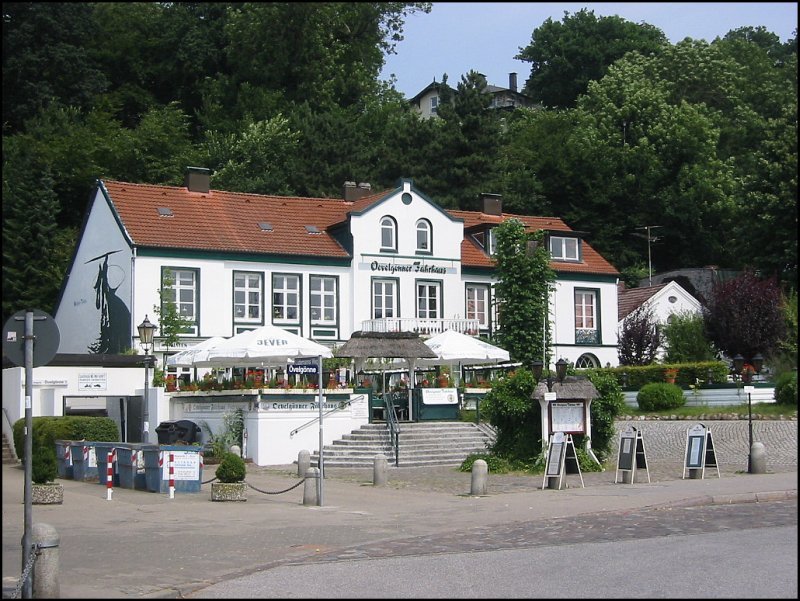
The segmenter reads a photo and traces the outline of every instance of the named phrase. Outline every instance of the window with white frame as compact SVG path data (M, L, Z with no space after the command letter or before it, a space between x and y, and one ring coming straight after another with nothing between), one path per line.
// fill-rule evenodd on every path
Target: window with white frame
M255 272L244 272L236 271L233 273L234 289L234 300L233 304L234 314L234 320L239 323L243 322L262 323L263 274Z
M551 256L554 260L573 261L580 261L579 250L579 241L577 237L550 236L550 252Z
M163 273L166 281L163 287L163 295L162 302L167 303L174 303L179 317L191 323L180 333L196 335L197 331L198 311L198 270L191 269L164 268Z
M419 219L416 224L416 248L417 252L426 253L432 253L432 227L430 222L425 219Z
M466 287L466 319L476 319L482 329L489 327L489 289L488 285L468 285Z
M437 319L441 317L441 282L435 282L421 281L417 283L417 317L423 319Z
M272 312L273 322L298 322L300 313L300 279L298 275L288 274L273 274L272 281Z
M397 225L394 219L389 216L384 216L380 221L381 245L380 251L386 251L397 252Z
M336 321L337 309L337 278L330 276L315 276L311 275L309 279L310 297L310 316L312 325L327 324L334 324Z
M575 340L576 344L595 344L599 343L599 337L597 315L597 292L593 290L575 290Z
M439 99L438 96L433 96L430 100L430 110L431 114L437 114L438 108Z
M397 316L397 281L388 279L374 279L372 283L372 319L379 319L392 318Z

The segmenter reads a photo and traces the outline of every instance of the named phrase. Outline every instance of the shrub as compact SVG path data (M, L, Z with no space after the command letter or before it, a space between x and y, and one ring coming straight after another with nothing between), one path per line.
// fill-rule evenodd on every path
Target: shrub
M681 389L677 384L661 383L650 383L642 387L637 394L637 402L640 409L644 411L658 411L678 408L685 405L685 399Z
M57 475L57 460L54 448L45 446L38 446L33 452L31 465L32 475L32 481L37 484L42 484L54 481Z
M55 450L55 440L86 440L104 442L111 442L120 440L120 434L116 423L113 419L106 417L80 416L41 416L32 418L32 452L40 446L44 446ZM24 437L25 419L21 418L13 424L13 436L17 457L22 459L24 455Z
M216 477L220 482L227 483L236 483L244 480L246 472L246 466L244 460L236 454L227 452L222 457L216 471Z
M785 372L778 377L775 386L774 395L777 403L783 405L798 405L797 374L796 370L790 372Z

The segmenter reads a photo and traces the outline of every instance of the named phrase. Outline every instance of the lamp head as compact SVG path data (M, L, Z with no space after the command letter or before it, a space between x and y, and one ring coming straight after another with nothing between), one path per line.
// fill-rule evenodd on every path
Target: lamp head
M154 332L156 328L156 326L150 322L146 314L144 321L141 324L137 326L141 344L147 348L153 343Z
M556 372L557 378L560 383L563 383L564 379L565 379L568 365L568 363L565 359L561 358L556 362Z
M760 373L763 366L763 357L760 353L756 353L752 358L752 365L756 372L756 373Z
M538 383L541 378L543 370L543 362L539 360L536 360L531 363L531 370L534 377L537 382Z
M742 370L744 363L744 357L740 354L738 354L733 357L733 369L736 374L740 374Z

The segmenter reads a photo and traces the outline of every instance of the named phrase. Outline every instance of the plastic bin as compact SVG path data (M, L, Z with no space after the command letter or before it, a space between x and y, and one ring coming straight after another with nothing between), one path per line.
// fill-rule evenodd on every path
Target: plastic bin
M116 447L119 478L119 483L122 488L126 488L140 490L147 490L145 465L144 456L144 449L151 447L156 448L155 445L140 443L124 443Z
M179 442L192 443L200 441L200 437L201 429L197 424L189 420L178 420L176 421L165 421L160 423L156 430L159 445L173 445Z
M98 483L103 486L107 486L107 459L108 453L125 445L127 443L117 442L94 442L95 447L97 467L97 475ZM118 456L113 466L112 483L112 487L120 486L119 463Z
M80 481L92 482L96 482L98 478L95 443L90 441L73 441L70 445L70 453L72 461L73 473L73 479Z
M64 440L56 440L55 442L57 462L57 474L59 478L68 479L73 479L73 464L71 456L71 446L74 441Z
M176 492L200 492L202 480L203 463L201 446L189 445L160 445L156 447L151 445L143 448L145 468L146 491L163 493L169 492L169 452L173 453L175 459L174 468L174 484Z

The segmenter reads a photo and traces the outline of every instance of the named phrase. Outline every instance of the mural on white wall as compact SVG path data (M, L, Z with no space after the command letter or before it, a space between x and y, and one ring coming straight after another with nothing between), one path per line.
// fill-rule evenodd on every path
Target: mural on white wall
M130 346L130 311L121 298L117 295L117 291L125 281L126 271L122 266L109 262L109 257L123 250L120 249L104 253L85 262L85 265L98 261L98 273L93 286L95 293L95 305L99 312L100 319L99 326L99 336L88 348L89 353L106 354L104 353L116 354L121 353Z

